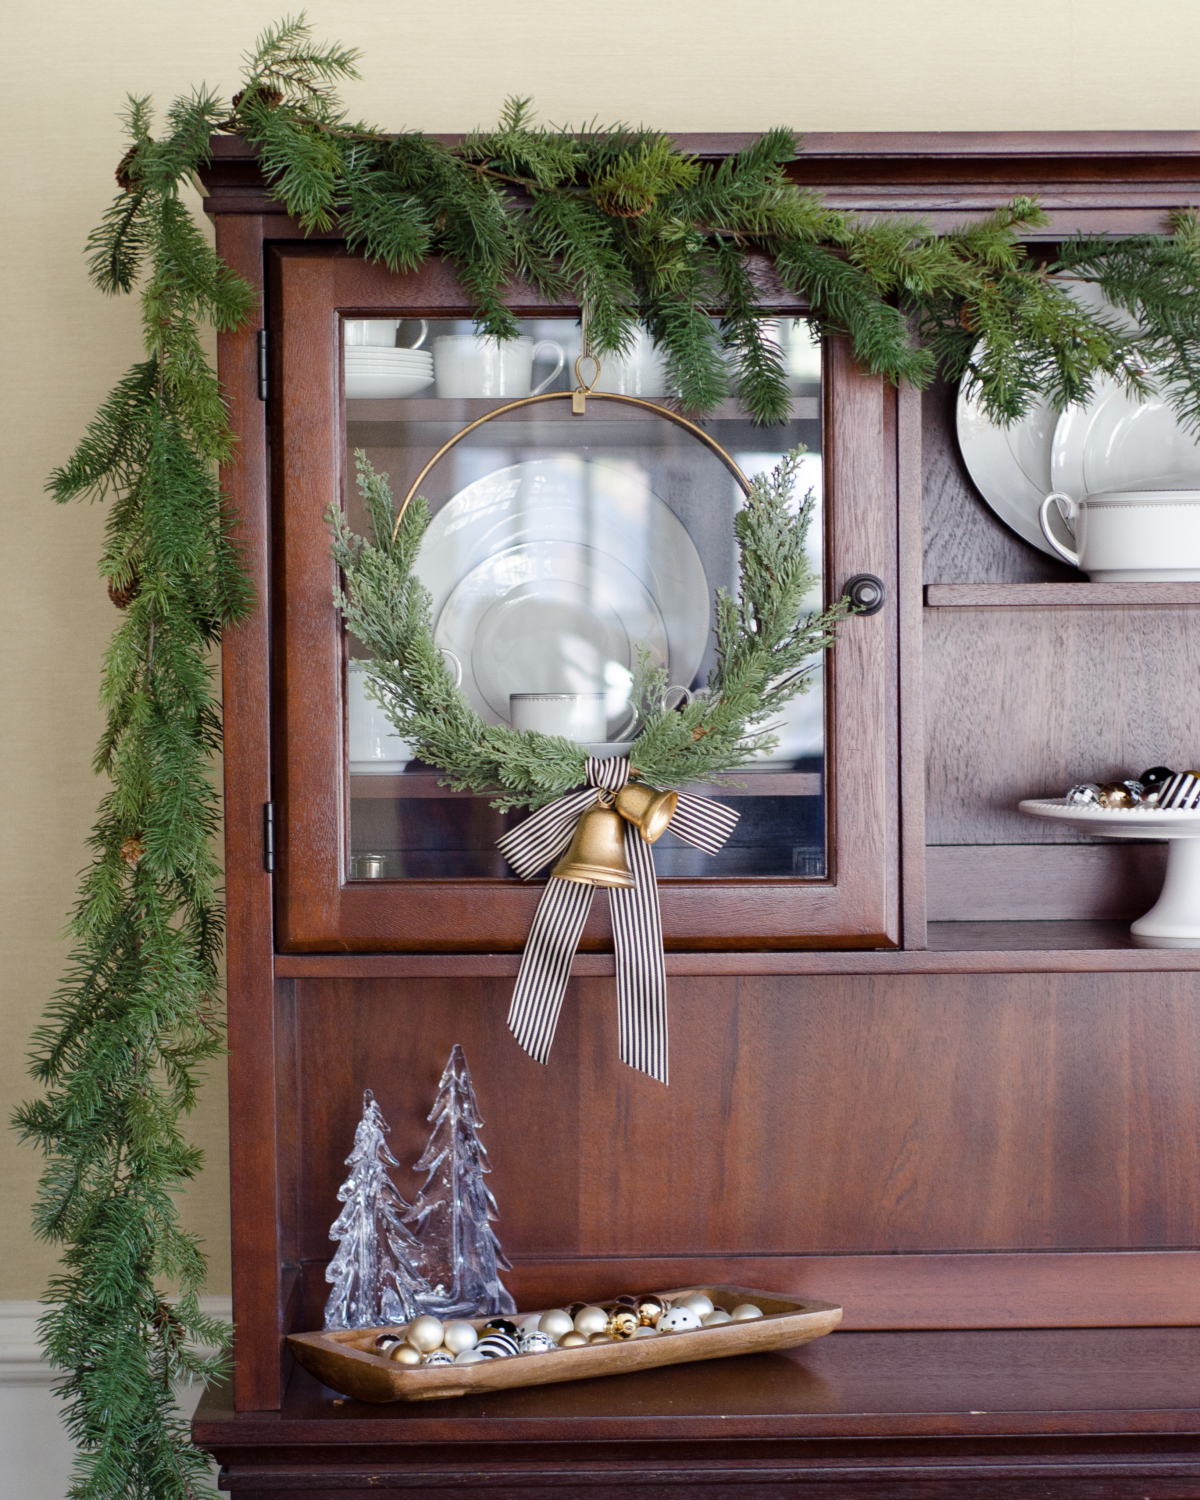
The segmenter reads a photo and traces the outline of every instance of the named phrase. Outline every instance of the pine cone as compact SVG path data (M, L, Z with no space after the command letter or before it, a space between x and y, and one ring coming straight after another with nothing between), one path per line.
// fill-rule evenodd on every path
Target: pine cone
M135 570L127 583L117 586L111 578L108 582L107 591L110 599L117 608L123 610L127 608L137 596L140 591L140 578Z
M273 88L261 88L255 91L257 99L269 108L277 108L283 101L283 95L281 91ZM248 91L238 91L232 98L231 103L232 110L236 111Z
M962 327L969 332L975 332L977 325L975 319L972 314L968 304L964 301L960 309L959 320Z
M136 867L145 851L145 846L140 838L131 836L125 839L120 848L121 858L132 867Z
M138 147L135 145L130 147L123 156L114 174L119 187L126 193L132 193L135 189L135 184L129 170L137 156Z

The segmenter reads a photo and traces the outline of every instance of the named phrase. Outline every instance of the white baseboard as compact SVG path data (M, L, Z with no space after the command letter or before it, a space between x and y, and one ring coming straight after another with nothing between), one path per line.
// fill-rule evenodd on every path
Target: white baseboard
M0 1301L0 1449L4 1462L4 1477L0 1493L26 1500L64 1500L72 1462L72 1446L60 1423L60 1402L51 1389L59 1375L46 1361L36 1339L36 1325L44 1307L35 1301ZM200 1299L204 1312L228 1320L231 1311L229 1298L211 1297ZM177 1392L181 1411L189 1417L199 1398L200 1387L182 1388Z

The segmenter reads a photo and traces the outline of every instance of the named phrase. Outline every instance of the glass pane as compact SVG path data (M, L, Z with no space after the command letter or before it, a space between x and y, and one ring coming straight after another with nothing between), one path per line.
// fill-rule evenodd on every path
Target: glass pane
M729 469L703 441L651 410L590 398L581 417L566 399L509 411L473 431L435 465L420 487L434 512L417 567L432 596L435 638L462 677L463 691L486 721L567 734L603 753L625 753L638 726L628 696L639 646L681 691L702 688L714 663L713 592L737 585L733 517L744 496ZM501 350L478 339L467 321L345 321L347 474L359 447L390 480L397 505L433 454L470 422L524 395L573 389L581 333L572 319L544 319L523 323L521 343ZM350 638L347 669L352 879L514 878L494 844L524 813L497 814L486 795L454 794L439 786L443 774L415 759L362 690L361 644ZM825 877L825 723L822 662L816 661L808 694L796 699L777 728L779 746L716 794L742 815L724 851L712 858L666 833L655 847L659 878ZM731 397L703 426L748 477L770 469L791 446L806 446L802 482L819 500L809 539L815 573L822 572L820 351L804 323L780 319L775 333L785 352L793 395L790 421L757 429ZM647 340L625 361L606 360L596 389L655 400L669 398L662 363ZM346 495L351 524L365 532L366 517L358 494Z

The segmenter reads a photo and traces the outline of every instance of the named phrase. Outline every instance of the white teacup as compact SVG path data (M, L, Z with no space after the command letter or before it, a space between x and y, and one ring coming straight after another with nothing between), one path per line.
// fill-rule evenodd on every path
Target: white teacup
M648 334L640 329L629 355L606 354L599 361L599 375L592 389L596 391L648 399L662 398L666 393L667 371L665 356L654 346Z
M348 758L351 774L398 774L413 757L412 747L398 735L378 701L367 695L366 686L369 663L360 659L351 659L348 664L347 722ZM456 685L461 683L462 671L458 656L443 647L456 674Z
M343 324L343 341L345 347L373 347L396 348L401 319L346 319ZM419 318L420 331L415 343L405 346L413 350L421 348L428 333L428 321Z
M1116 491L1090 495L1077 502L1064 493L1051 493L1042 503L1039 514L1041 529L1056 554L1097 581L1200 581L1200 490L1160 490ZM1050 507L1054 506L1077 541L1074 551L1061 542L1050 527Z
M433 340L433 356L437 395L441 397L518 399L542 393L555 379L565 364L565 352L554 340L543 340L535 344L532 338L523 337L503 342L477 335L442 335ZM555 362L554 368L536 387L532 386L533 363L544 349Z
M603 742L607 737L606 693L602 692L588 693L519 693L510 695L510 721L513 729L562 737L582 743Z

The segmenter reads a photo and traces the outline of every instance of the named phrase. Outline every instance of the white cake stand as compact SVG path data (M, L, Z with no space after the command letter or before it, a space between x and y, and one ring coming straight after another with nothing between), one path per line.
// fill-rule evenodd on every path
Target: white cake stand
M1106 837L1169 842L1166 877L1159 899L1151 910L1133 923L1130 929L1136 943L1144 946L1186 948L1200 947L1200 810L1112 809L1089 805L1072 805L1061 799L1025 799L1018 804L1021 812L1058 821L1079 832Z

